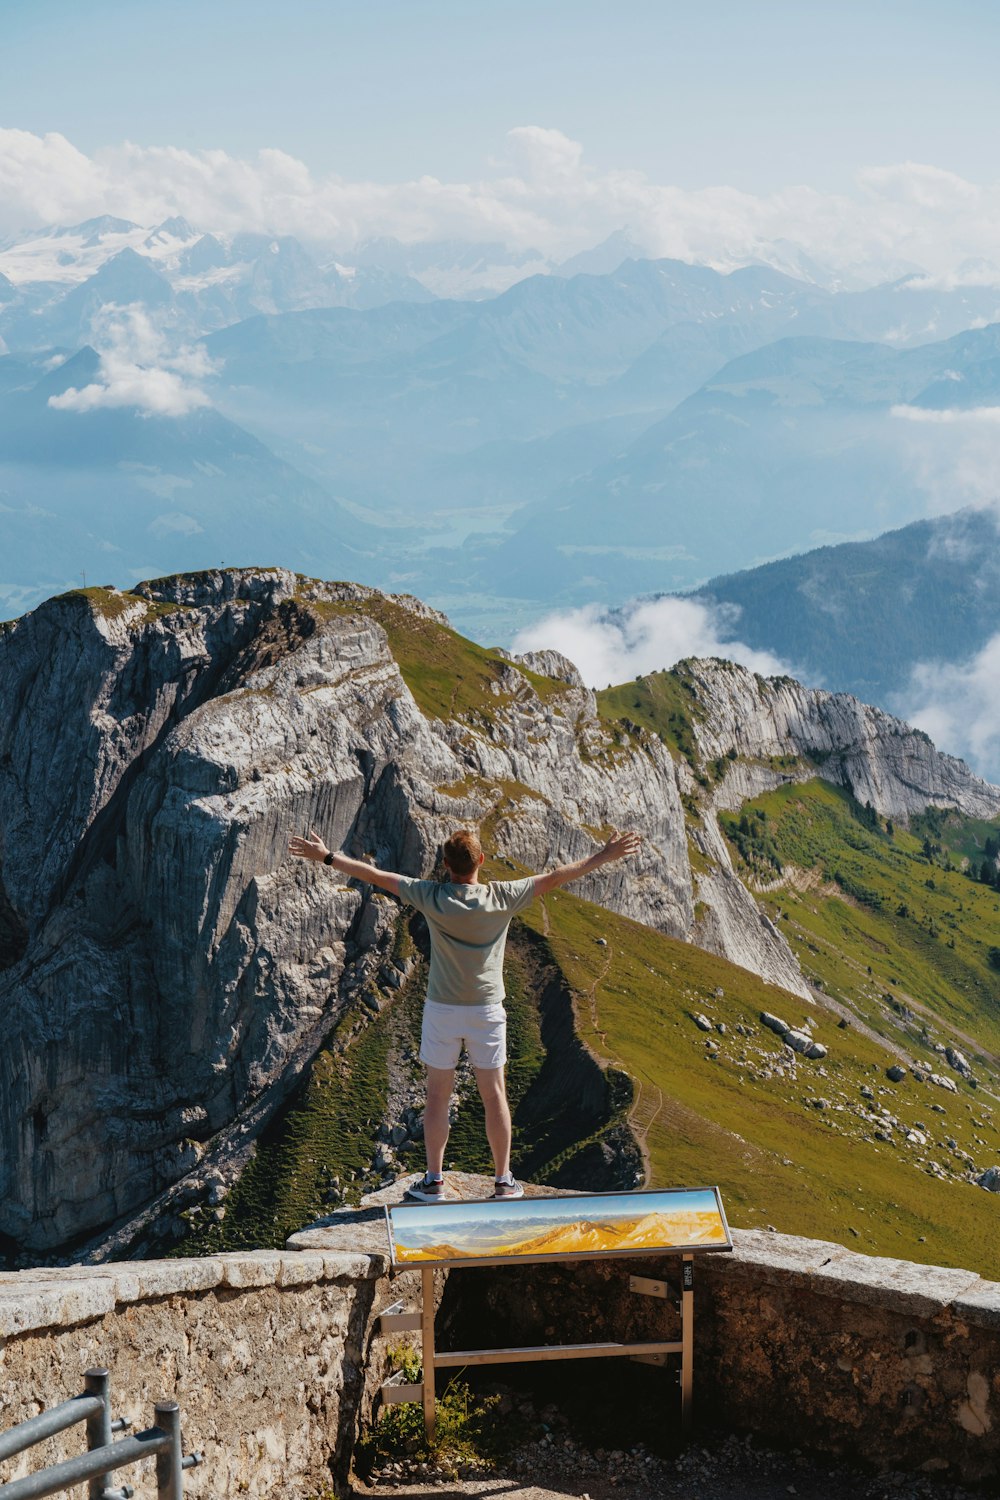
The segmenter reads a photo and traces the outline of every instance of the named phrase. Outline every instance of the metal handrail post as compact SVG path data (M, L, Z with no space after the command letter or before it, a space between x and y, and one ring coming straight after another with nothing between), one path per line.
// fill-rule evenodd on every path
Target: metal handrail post
M105 1368L94 1368L85 1372L85 1388L88 1394L98 1397L102 1402L101 1410L87 1417L87 1441L89 1451L111 1448L115 1432L124 1430L131 1425L127 1418L113 1422L111 1416L109 1371ZM132 1500L134 1489L128 1484L115 1489L108 1486L106 1474L89 1480L88 1491L88 1500Z
M179 1405L175 1402L159 1402L154 1407L157 1426L167 1435L168 1441L157 1455L156 1466L157 1494L158 1500L183 1500L183 1457Z
M90 1451L112 1445L109 1387L109 1372L107 1368L98 1367L87 1370L84 1377L86 1391L100 1399L101 1405L99 1410L89 1415L86 1422L87 1446ZM90 1479L88 1486L88 1500L103 1500L107 1488L104 1475Z

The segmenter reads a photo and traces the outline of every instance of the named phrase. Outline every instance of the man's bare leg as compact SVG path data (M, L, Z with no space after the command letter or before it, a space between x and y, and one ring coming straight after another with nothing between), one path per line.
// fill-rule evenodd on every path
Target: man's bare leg
M426 1099L423 1121L427 1169L430 1174L440 1174L443 1170L444 1155L450 1130L449 1107L454 1085L455 1069L442 1069L427 1066Z
M479 1090L484 1106L487 1137L493 1157L497 1180L509 1173L512 1134L511 1118L506 1095L503 1068L491 1069L474 1069Z

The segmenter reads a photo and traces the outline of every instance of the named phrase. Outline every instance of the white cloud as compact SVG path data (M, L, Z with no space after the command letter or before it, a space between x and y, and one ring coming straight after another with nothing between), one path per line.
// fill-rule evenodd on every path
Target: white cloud
M980 424L1000 424L1000 407L953 408L931 409L902 404L891 407L891 415L908 421L925 424L974 426ZM950 380L959 380L962 378L954 372L948 371L944 377Z
M996 634L970 661L962 665L934 662L919 663L913 668L907 689L898 694L893 706L895 711L928 734L938 748L963 758L980 774L995 782L1000 779L1000 635Z
M161 539L167 536L174 535L190 536L202 533L203 527L195 518L185 513L176 511L162 514L154 518L149 524L148 529L152 534Z
M569 181L578 176L582 168L583 146L579 143L571 140L560 131L536 126L522 126L510 130L507 137L515 160L521 167L523 178L527 181L549 186Z
M1000 186L980 186L934 166L910 162L863 170L853 194L824 193L800 184L759 196L719 184L692 191L653 181L636 169L598 171L587 164L583 146L557 129L526 123L507 132L504 160L488 163L486 174L475 182L445 182L429 174L403 182L350 181L333 173L315 177L306 164L280 150L266 149L243 159L221 150L123 144L84 154L59 133L37 136L22 130L0 130L0 234L109 213L148 225L175 214L220 233L252 228L347 244L366 237L390 235L410 242L430 239L501 240L513 251L536 247L549 256L562 257L588 247L623 225L652 253L728 268L761 257L780 240L784 253L802 253L838 268L865 267L872 276L892 274L905 265L922 267L931 278L969 276L969 284L989 284L1000 235Z
M1000 406L933 409L898 404L891 409L892 416L908 424L909 429L900 455L920 486L927 493L929 511L936 514L948 513L968 505L984 508L1000 506Z
M637 675L668 668L686 657L719 657L732 660L764 675L785 674L789 669L770 653L757 651L732 637L737 611L729 607L713 609L694 599L667 598L633 602L616 611L595 605L554 613L517 633L512 648L515 653L548 648L558 650L577 665L587 684L596 688L624 681Z
M212 373L213 366L204 349L185 347L171 351L167 339L139 304L122 307L107 305L95 321L94 342L100 353L99 380L79 389L72 388L49 398L48 405L58 410L86 412L101 408L134 407L148 415L178 417L211 403L197 382Z

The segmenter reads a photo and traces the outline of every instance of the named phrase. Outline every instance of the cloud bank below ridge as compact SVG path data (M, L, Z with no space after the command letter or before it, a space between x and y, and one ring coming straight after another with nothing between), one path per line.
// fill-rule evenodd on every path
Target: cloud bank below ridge
M518 632L511 647L515 653L555 648L576 665L589 686L599 689L643 674L671 668L676 662L689 657L719 657L737 662L764 675L781 675L791 670L772 654L752 649L732 636L738 612L727 606L711 608L693 599L669 597L650 601L635 601L613 611L597 604L551 614Z

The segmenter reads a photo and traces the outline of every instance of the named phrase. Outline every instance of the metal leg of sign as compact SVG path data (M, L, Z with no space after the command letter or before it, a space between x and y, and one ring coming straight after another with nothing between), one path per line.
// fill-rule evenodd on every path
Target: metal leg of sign
M693 1368L694 1346L694 1305L693 1256L684 1254L682 1263L681 1330L682 1353L681 1368L681 1405L682 1427L685 1434L690 1433L693 1417Z
M435 1305L433 1268L421 1267L422 1313L422 1398L425 1432L428 1442L433 1442L435 1431L435 1355L434 1332Z

